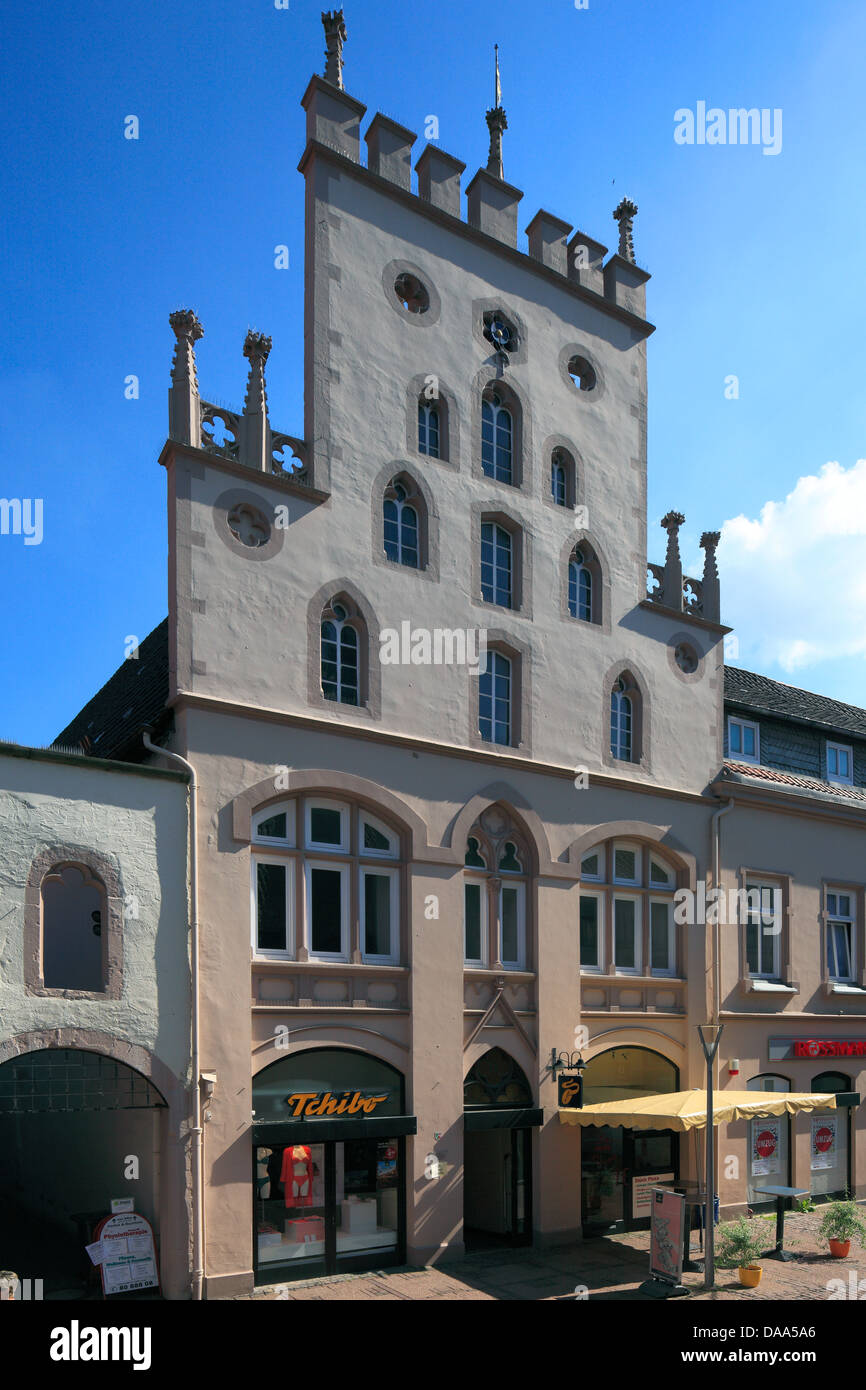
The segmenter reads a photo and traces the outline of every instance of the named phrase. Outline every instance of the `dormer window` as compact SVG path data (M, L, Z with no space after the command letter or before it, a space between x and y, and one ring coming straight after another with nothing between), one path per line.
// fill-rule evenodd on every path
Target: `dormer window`
M827 780L833 783L852 785L854 780L853 769L853 746L834 743L828 741L826 745L826 770Z
M730 716L728 720L728 746L729 756L745 762L760 763L760 745L759 726L755 723Z

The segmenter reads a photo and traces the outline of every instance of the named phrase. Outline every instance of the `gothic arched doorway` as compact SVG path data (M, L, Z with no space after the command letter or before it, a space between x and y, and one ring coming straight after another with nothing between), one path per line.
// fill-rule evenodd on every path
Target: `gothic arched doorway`
M477 1059L464 1081L464 1239L468 1249L529 1244L532 1238L532 1129L542 1122L542 1111L533 1108L532 1090L526 1076L515 1060L501 1048L493 1048Z

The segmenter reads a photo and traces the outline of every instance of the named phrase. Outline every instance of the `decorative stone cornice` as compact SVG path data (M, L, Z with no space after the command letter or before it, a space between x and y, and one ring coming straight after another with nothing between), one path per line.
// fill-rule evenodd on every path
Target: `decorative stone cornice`
M324 76L326 80L339 89L343 90L343 80L342 75L343 63L342 50L347 34L343 11L344 10L322 12L321 16L326 38L326 66Z
M638 211L637 205L628 198L623 198L613 213L613 217L619 224L619 242L618 253L623 259L635 265L635 258L632 233L633 229L633 220Z

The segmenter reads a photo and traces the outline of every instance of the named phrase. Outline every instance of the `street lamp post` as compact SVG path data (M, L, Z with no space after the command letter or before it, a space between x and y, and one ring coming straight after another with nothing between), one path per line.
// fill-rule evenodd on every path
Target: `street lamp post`
M723 1025L706 1024L697 1026L707 1066L707 1081L706 1085L707 1105L706 1144L706 1201L704 1226L705 1232L704 1287L710 1290L714 1284L714 1142L715 1136L713 1106L713 1065L723 1030Z

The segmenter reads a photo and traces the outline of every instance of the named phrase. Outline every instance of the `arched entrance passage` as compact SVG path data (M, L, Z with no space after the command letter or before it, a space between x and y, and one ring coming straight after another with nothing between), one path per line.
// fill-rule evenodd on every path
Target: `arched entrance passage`
M518 1063L505 1050L494 1047L477 1059L464 1081L464 1239L468 1249L532 1243L532 1129L543 1122L542 1111L533 1108L532 1088Z
M167 1106L164 1097L145 1076L118 1060L97 1052L51 1048L21 1054L0 1065L0 1227L4 1235L3 1263L24 1278L43 1279L44 1293L80 1297L89 1289L97 1293L96 1272L84 1250L99 1219L111 1214L112 1199L133 1197L135 1211L149 1220L158 1239L160 1199L160 1150Z
M406 1203L405 1135L416 1133L416 1117L406 1115L404 1076L387 1062L354 1049L321 1047L291 1054L259 1071L253 1079L252 1207L255 1280L260 1284L397 1264L405 1259Z
M653 1182L674 1182L679 1176L679 1136L670 1130L634 1130L610 1126L589 1126L581 1129L581 1195L583 1231L587 1236L643 1228L649 1225L649 1195ZM584 1076L584 1105L674 1092L679 1089L679 1069L660 1053L640 1046L620 1046L599 1053L588 1062Z

